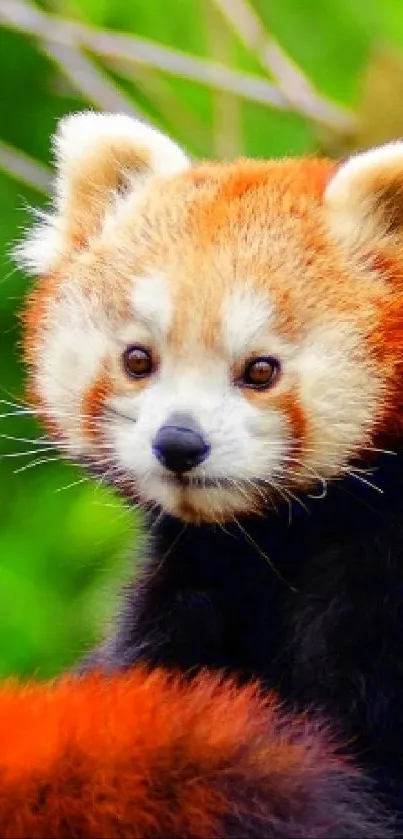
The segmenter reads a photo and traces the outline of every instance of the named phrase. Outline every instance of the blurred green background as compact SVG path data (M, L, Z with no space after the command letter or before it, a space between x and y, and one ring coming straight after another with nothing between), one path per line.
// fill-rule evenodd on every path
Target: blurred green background
M49 139L61 114L87 107L130 112L152 122L178 139L196 157L271 156L318 152L337 155L403 134L403 0L181 0L0 0L0 316L1 322L0 445L0 676L12 673L44 677L57 673L100 637L115 608L117 588L133 569L129 546L139 529L139 519L102 487L84 480L75 467L61 463L53 452L37 450L31 440L42 433L28 415L9 416L23 399L23 371L19 356L18 312L30 282L13 268L9 255L10 246L29 219L29 207L45 204L49 181Z

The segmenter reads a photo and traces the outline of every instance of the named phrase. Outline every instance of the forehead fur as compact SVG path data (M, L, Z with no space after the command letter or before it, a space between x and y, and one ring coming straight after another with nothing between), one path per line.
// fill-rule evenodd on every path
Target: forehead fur
M215 346L219 334L224 302L232 295L233 323L235 319L236 294L248 294L255 310L250 327L256 317L262 318L263 306L255 305L259 297L270 308L272 323L292 335L321 321L324 312L357 317L356 307L357 293L363 302L362 317L366 320L383 284L375 279L370 287L361 270L348 271L326 228L323 209L323 194L334 165L324 160L290 160L269 163L247 162L199 166L165 181L153 181L140 195L126 201L119 214L119 223L101 231L90 250L76 258L74 270L85 287L97 288L100 296L106 296L108 308L114 307L122 314L127 313L129 301L140 295L153 317L170 320L171 339L186 347L192 339ZM147 289L147 276L154 279ZM253 305L250 298L251 291L255 295Z
M172 302L166 277L158 276L145 276L136 279L131 297L132 309L135 320L143 324L158 341L165 339L169 331L172 319Z
M305 159L268 162L240 161L230 164L207 164L179 173L174 178L153 180L140 193L128 197L121 205L116 223L102 228L86 250L66 259L57 272L41 282L36 293L33 318L28 314L28 324L41 318L39 314L59 283L74 281L87 300L89 295L118 322L139 316L164 332L169 329L171 341L187 349L192 341L214 347L221 341L223 317L233 334L226 337L229 346L242 316L242 299L247 296L246 324L234 350L241 351L242 342L248 344L259 321L270 320L272 327L294 337L322 322L324 317L361 320L364 331L372 321L380 296L385 295L385 284L377 274L368 281L368 273L345 263L343 255L328 233L323 205L324 192L334 170L334 164L325 160Z
M152 179L140 192L128 196L120 206L117 224L103 226L86 249L66 258L55 273L42 280L28 309L26 343L31 361L43 326L43 314L57 287L73 282L85 301L96 301L96 308L106 313L112 326L133 321L137 302L158 327L169 331L169 342L177 353L186 353L201 345L223 353L223 321L232 305L232 324L237 295L252 292L254 301L265 298L265 307L258 307L260 319L264 308L270 311L270 328L287 339L297 340L324 322L354 324L355 331L366 343L366 351L388 365L388 373L401 359L403 341L399 300L385 278L384 264L393 272L397 266L376 255L371 268L368 258L362 264L349 258L329 230L323 196L336 168L332 162L314 159L263 162L240 161L230 164L203 164L167 178ZM241 336L235 351L242 352L241 344L250 342L250 333ZM153 278L148 288L146 278Z
M223 303L221 308L222 322L222 329L224 345L230 357L235 358L241 357L251 347L259 341L272 324L272 307L267 295L253 291L246 282L244 287L236 288Z

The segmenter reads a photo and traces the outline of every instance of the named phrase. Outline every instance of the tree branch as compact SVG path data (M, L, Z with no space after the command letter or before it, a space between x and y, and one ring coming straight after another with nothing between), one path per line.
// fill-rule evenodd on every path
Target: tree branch
M125 96L113 82L93 64L91 60L76 47L47 41L43 41L40 48L50 59L56 63L60 70L77 90L86 97L89 102L103 110L135 115L136 111L129 98Z
M242 107L239 97L220 91L214 91L212 97L212 108L213 112L212 129L213 153L217 159L232 159L242 154L243 149L242 126ZM222 60L231 59L231 47L233 43L233 39L228 27L216 7L214 1L208 0L203 5L203 13L209 53L214 59L218 57Z
M97 55L107 58L119 58L156 69L172 75L184 77L191 81L200 83L214 89L221 90L264 105L284 110L298 110L301 114L331 127L346 130L351 128L352 117L349 112L335 105L315 109L303 102L290 100L290 96L262 78L231 69L219 63L195 57L141 38L99 29L54 15L45 14L22 0L0 0L0 21L3 25L44 41L69 47L85 47Z
M51 172L46 166L30 157L24 153L3 141L0 141L0 168L8 174L32 188L44 194L48 194L51 182Z
M246 0L213 0L242 43L256 55L263 67L271 76L292 109L316 122L342 130L351 130L354 125L353 115L319 93L309 79L266 30L252 5Z

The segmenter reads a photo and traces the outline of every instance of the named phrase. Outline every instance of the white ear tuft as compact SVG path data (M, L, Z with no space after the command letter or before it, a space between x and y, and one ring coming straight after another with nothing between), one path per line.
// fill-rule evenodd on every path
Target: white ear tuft
M114 149L118 155L120 150L130 150L136 163L136 170L145 169L154 174L163 175L171 175L188 167L188 160L185 154L176 143L155 129L126 115L99 113L89 111L70 115L60 121L53 143L58 173L58 187L61 199L69 190L69 179L82 170L95 152L98 156L100 150L108 157Z
M337 237L351 249L360 251L397 238L403 242L403 142L396 141L374 149L355 155L340 167L328 184L324 198L330 224Z
M59 124L53 143L56 165L54 212L42 215L40 224L28 233L26 240L15 249L15 259L32 274L42 274L50 272L61 257L85 246L90 238L100 230L106 216L114 212L117 198L128 194L139 188L151 177L173 175L189 167L188 158L176 143L148 125L125 115L85 112L66 116Z

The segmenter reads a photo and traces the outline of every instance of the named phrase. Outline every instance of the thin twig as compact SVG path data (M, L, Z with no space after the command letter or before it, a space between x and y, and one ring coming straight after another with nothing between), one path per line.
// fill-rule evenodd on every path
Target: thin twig
M48 193L51 181L51 172L46 166L33 159L21 151L8 144L0 140L0 168L16 179L37 190L44 194Z
M43 42L42 49L49 58L55 62L60 70L77 90L91 103L102 110L136 115L136 111L129 98L125 96L113 82L100 70L94 65L90 58L84 55L77 47L51 42Z
M104 64L116 73L138 86L153 105L159 116L166 125L171 127L177 141L181 136L186 139L186 148L191 150L196 156L203 148L205 137L208 127L193 109L189 106L188 102L182 100L172 83L172 79L161 74L148 67L133 64L126 61L106 58ZM151 118L147 115L143 118L149 123Z
M113 58L119 58L156 69L172 75L177 76L257 102L284 110L296 109L309 118L313 118L312 108L305 109L303 102L291 102L289 96L272 84L255 75L241 73L218 63L195 57L141 38L103 30L54 15L47 14L21 0L0 0L0 24L45 41L64 45L70 47L85 47L98 56ZM324 112L323 107L314 118L330 127L337 125L337 128L350 128L352 119L349 112L335 105Z
M243 152L242 132L241 103L238 97L218 90L213 92L212 98L213 116L213 147L214 157L221 159L233 159ZM209 1L202 4L209 52L214 59L218 58L227 62L231 59L231 47L233 43L233 37L213 2Z
M78 48L43 42L42 49L51 59L55 61L61 70L80 91L86 94L88 100L102 109L130 113L134 114L134 109L126 98L119 93L118 89L92 65L91 61L81 54ZM43 193L48 194L51 182L51 172L46 166L33 159L21 151L16 149L3 141L0 141L0 168L18 180Z
M42 50L58 67L63 74L78 91L86 97L89 102L103 110L125 113L132 115L136 113L131 101L123 93L115 83L101 70L97 67L93 61L74 46L68 46L52 42L45 42L41 44ZM26 5L30 6L35 12L37 8L33 0L26 0Z
M319 123L343 130L350 130L354 125L354 118L352 114L319 93L309 79L266 30L252 5L246 0L214 0L217 7L221 11L241 42L252 52L256 55L264 69L269 73L288 102L291 108Z

